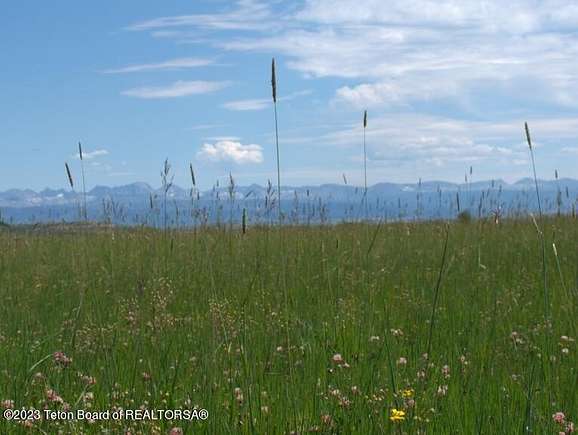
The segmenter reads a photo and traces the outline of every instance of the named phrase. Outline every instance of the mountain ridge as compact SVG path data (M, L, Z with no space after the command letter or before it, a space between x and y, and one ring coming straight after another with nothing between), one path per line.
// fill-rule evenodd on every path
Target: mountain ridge
M409 183L379 182L368 187L367 196L373 198L398 194L436 192L479 192L489 189L500 189L506 191L519 191L535 187L535 181L530 178L523 178L512 183L508 183L503 180L484 180L467 183L456 183L438 180ZM62 188L56 189L47 187L39 191L26 188L12 188L0 192L0 208L19 207L31 207L73 204L83 197L82 192ZM164 193L162 187L156 188L145 182L136 182L115 186L97 185L87 191L87 203L105 199L110 200L129 201L152 197L162 197ZM282 186L282 200L292 199L295 195L342 201L363 193L363 187L342 183L325 183L318 185L295 186L291 185ZM184 188L173 184L168 191L168 198L175 200L186 200L192 196L197 198L230 197L230 186L216 185L211 189L201 190L194 188ZM235 198L243 199L254 198L276 197L276 188L255 184L234 186ZM544 191L553 191L578 190L578 180L569 177L556 180L538 179L538 187Z

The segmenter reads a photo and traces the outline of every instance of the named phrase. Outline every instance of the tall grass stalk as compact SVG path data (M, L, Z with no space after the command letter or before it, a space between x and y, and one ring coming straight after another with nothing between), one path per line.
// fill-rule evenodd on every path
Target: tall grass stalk
M277 86L276 73L275 58L272 59L271 76L272 96L274 108L275 130L276 152L277 174L278 202L278 219L280 225L282 222L281 195L281 187L280 164L279 137L278 132L278 125L277 102Z
M432 339L435 321L435 318L439 295L442 280L446 262L448 242L449 238L449 226L446 226L445 231L446 232L445 237L443 249L442 256L435 288L434 291L434 299L432 307L432 313L431 313L429 329L427 345L427 351L428 359L430 356Z
M69 166L67 162L65 162L65 167L68 180L72 192L76 197L76 193L74 189L74 183L71 171ZM78 205L79 210L79 215L81 218L82 214L82 207L79 200Z
M364 165L364 203L365 211L366 217L365 215L366 221L368 218L367 195L368 186L367 185L367 163L366 140L367 116L367 111L365 109L363 119L363 143Z
M86 222L88 220L87 213L86 189L85 178L85 172L83 159L83 155L81 142L78 142L79 156L81 164L82 179L83 189L83 217Z
M174 175L171 175L171 166L167 159L165 159L161 173L161 177L163 194L163 229L166 234L167 228L167 200L168 194L173 184Z
M540 194L537 175L534 155L531 137L529 127L527 122L525 122L525 132L531 158L536 194L538 205L539 218L540 222L540 226L536 225L542 248L542 269L543 287L544 309L544 315L546 320L550 319L549 311L550 313L549 294L547 280L546 245L544 231L544 226Z

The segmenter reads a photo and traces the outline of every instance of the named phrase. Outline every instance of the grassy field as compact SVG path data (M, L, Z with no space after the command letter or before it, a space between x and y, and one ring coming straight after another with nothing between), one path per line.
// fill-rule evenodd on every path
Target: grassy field
M175 409L207 409L207 420L100 421L42 420L20 422L0 420L0 433L212 433L282 434L301 433L377 434L382 433L474 434L555 433L571 431L571 421L578 421L578 359L577 220L553 217L544 222L544 245L532 220L476 221L469 223L396 223L381 225L348 224L316 227L253 228L246 231L211 228L188 232L106 228L69 231L4 231L0 233L0 407L64 410Z

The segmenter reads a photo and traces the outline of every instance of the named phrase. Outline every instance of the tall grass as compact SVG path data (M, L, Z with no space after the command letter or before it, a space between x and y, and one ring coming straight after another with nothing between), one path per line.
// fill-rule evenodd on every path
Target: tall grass
M363 122L363 147L364 169L364 193L366 196L368 187L367 180L367 161L366 140L367 118L367 110L364 111Z
M78 154L81 164L82 183L83 193L83 198L82 217L84 218L85 222L88 221L87 206L86 187L84 162L81 142L78 142L78 149L79 153Z
M536 433L558 433L561 428L551 416L561 410L569 421L576 421L577 314L576 298L569 298L560 280L551 283L553 325L544 329L540 294L531 290L541 278L541 269L534 266L535 232L529 220L503 219L498 226L487 220L449 224L451 239L441 268L440 236L446 237L445 222L411 222L325 226L253 227L245 233L210 227L197 231L172 231L169 261L162 254L168 241L162 231L144 228L84 231L81 244L71 228L61 232L0 232L0 274L0 374L0 402L11 400L15 407L105 409L119 408L176 409L206 408L210 413L207 421L48 421L32 422L37 433L126 433L167 433L176 426L188 433L376 433L516 433L528 426ZM564 236L556 240L557 259L562 276L574 276L577 257L578 228L572 218L544 217L543 225ZM553 341L550 366L543 371L540 355L547 355L544 333ZM21 425L0 419L0 433L19 433ZM436 285L443 268L443 281L432 311ZM403 420L391 421L392 409L405 412Z
M276 71L275 60L273 57L271 67L271 79L272 95L274 110L275 132L276 153L277 173L278 209L278 221L280 225L282 222L282 208L281 185L280 159L279 142L278 125L277 102L277 84Z
M527 141L531 158L532 168L535 186L536 196L540 222L540 226L536 225L536 229L541 243L542 259L542 274L544 305L544 316L547 321L549 318L550 304L547 277L546 243L545 239L541 201L537 175L533 147L528 124L526 122L524 126Z

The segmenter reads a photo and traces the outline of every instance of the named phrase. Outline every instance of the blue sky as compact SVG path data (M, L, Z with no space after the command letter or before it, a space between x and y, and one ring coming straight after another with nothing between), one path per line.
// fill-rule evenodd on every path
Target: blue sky
M362 184L362 110L369 110L367 135L369 184L381 181L413 182L427 180L462 181L472 165L474 180L500 178L510 181L530 175L528 150L524 143L523 122L528 120L535 140L538 175L551 179L556 168L562 177L578 177L578 5L564 0L529 1L413 0L187 1L134 0L87 2L64 0L56 2L21 0L3 2L0 12L1 91L0 190L15 187L66 187L64 164L67 160L77 175L80 169L75 153L78 140L84 144L88 185L119 185L141 180L159 186L161 164L166 157L173 165L176 183L187 187L189 161L194 165L201 188L209 188L232 173L238 184L262 183L275 179L274 128L270 84L270 58L277 57L282 182L293 185L339 183L344 173L351 184Z

